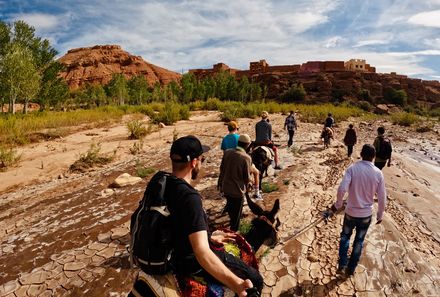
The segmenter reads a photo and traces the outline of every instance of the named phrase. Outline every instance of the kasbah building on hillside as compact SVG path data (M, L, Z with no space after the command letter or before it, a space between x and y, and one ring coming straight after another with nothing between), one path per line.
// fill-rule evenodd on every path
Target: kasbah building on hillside
M375 67L369 66L364 59L351 59L347 62L341 61L311 61L301 64L270 66L264 59L256 62L250 62L249 70L244 70L234 69L223 63L217 63L210 69L190 69L189 72L195 75L199 79L209 76L222 71L223 72L229 73L239 78L243 76L252 77L252 76L267 73L297 73L299 74L327 72L357 71L364 72L370 72L375 73L376 71ZM395 73L390 73L395 75Z

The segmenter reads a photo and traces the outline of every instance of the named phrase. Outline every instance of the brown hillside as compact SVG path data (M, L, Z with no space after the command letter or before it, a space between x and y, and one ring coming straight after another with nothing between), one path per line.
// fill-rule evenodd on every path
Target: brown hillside
M409 78L403 75L365 72L345 71L339 72L303 73L266 73L256 76L256 80L267 86L268 94L268 98L277 98L293 84L297 83L301 83L310 98L315 98L322 101L328 101L336 92L345 97L358 98L360 90L364 89L369 91L370 95L376 101L383 99L384 91L388 88L393 88L397 90L403 89L408 95L408 103L422 105L429 107L440 105L440 83L437 81L426 81L419 79Z
M97 45L97 46L73 49L69 50L66 55L60 58L59 62L63 63L66 67L66 71L60 74L67 82L71 89L76 89L88 82L94 84L94 83L105 84L110 81L114 73L122 73L127 78L137 75L144 75L149 84L153 85L158 82L161 84L167 84L172 81L180 80L181 74L154 65L143 60L142 57L132 55L125 51L119 45Z

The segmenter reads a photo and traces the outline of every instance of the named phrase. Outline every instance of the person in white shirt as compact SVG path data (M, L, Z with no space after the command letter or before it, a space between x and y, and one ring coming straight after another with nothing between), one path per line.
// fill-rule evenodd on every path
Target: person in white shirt
M339 260L338 273L346 273L348 276L353 275L360 258L362 251L364 239L371 222L373 209L374 197L377 193L378 202L377 219L376 225L381 223L386 203L386 194L384 178L382 173L372 162L375 156L375 148L371 145L365 144L361 151L362 160L355 163L348 168L339 186L337 193L337 201L331 208L334 213L343 206L343 201L344 195L348 192L347 202L345 208L345 215L341 235L339 249ZM349 260L347 255L351 236L355 228L356 232L351 254Z

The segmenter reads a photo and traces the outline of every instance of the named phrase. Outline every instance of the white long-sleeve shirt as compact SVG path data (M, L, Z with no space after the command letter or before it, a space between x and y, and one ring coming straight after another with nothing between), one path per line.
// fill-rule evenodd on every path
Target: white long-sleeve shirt
M382 219L386 203L386 194L384 178L381 170L375 167L373 163L369 161L361 160L350 166L347 170L339 186L337 193L337 200L334 206L338 209L342 207L344 195L348 192L347 204L345 209L345 213L353 217L361 218L371 216L373 209L374 197L377 193L378 201L377 221Z

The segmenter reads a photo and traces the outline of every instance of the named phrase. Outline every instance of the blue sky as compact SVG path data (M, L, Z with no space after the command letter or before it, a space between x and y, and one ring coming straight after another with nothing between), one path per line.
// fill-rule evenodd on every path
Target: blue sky
M440 80L440 0L402 0L398 1L384 0L276 0L272 1L260 0L165 1L83 0L33 0L0 0L0 19L7 22L21 19L34 26L40 36L49 39L62 56L68 49L103 44L117 44L130 53L141 56L152 63L179 72L192 68L210 67L217 62L223 62L234 68L247 69L250 61L265 59L270 65L297 64L312 60L347 60L353 58L364 58L380 72L387 73L393 71L422 79Z

